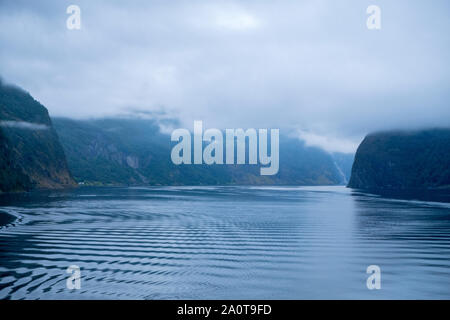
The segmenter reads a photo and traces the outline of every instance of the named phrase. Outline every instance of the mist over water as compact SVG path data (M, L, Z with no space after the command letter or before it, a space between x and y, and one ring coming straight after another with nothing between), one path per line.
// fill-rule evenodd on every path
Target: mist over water
M0 228L0 298L17 299L305 299L359 299L450 299L450 205L446 203L398 200L360 193L341 187L150 187L146 188L83 188L73 191L57 191L0 197L0 211L19 217L13 222ZM368 290L366 286L366 267L377 264L381 269L381 290ZM81 290L66 289L67 269L71 264L81 267Z

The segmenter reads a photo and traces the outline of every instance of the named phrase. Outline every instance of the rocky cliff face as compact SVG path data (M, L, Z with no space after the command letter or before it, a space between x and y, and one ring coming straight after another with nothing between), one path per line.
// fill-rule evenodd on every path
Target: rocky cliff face
M39 188L57 188L70 187L76 185L68 169L64 152L59 142L58 137L52 125L47 109L21 89L0 82L0 192L23 191Z
M410 132L385 132L368 135L360 145L355 156L351 177L348 186L352 188L371 189L423 189L450 188L450 129L436 129Z

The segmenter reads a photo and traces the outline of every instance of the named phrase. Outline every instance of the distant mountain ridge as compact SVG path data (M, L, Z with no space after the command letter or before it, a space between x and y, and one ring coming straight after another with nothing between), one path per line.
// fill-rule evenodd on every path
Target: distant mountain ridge
M352 170L349 187L363 189L427 189L450 188L450 129L429 129L431 130L381 132L368 135L358 148Z
M72 187L76 185L69 171L63 149L59 142L58 137L52 125L47 109L31 97L28 93L17 87L5 84L0 79L0 191L4 192L17 191L25 191L38 188L57 188Z
M353 155L327 153L319 148L307 146L299 139L281 135L280 140L280 168L278 174L271 176L260 176L260 165L174 165L170 158L171 150L175 143L171 142L170 135L162 133L156 120L133 118L114 118L90 120L74 120L62 118L50 119L47 109L22 89L0 82L0 192L21 191L73 187L78 183L89 185L286 185L335 185L345 183L348 178Z
M343 155L336 157L318 148L308 147L300 140L284 136L280 137L280 170L276 176L260 176L259 165L175 165L171 162L170 155L173 144L169 135L161 133L157 121L132 118L114 118L90 120L75 120L56 117L53 121L66 153L69 165L76 180L80 183L99 185L139 185L143 184L158 185L226 185L230 184L251 185L332 185L345 183L342 172L348 172L354 155ZM337 169L337 162L345 169Z

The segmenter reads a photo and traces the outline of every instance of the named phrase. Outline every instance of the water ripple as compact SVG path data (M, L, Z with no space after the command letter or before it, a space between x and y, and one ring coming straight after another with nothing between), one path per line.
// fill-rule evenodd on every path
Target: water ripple
M0 197L0 211L15 216L16 220L0 228L0 299L196 299L200 298L229 299L372 298L403 298L407 299L450 298L450 208L447 204L393 200L334 187L159 187L155 188L82 188L78 190L28 195L26 199L15 196L11 199ZM373 264L382 268L383 289L378 292L366 290L366 267ZM80 290L66 289L67 269L71 264L81 267L82 285Z

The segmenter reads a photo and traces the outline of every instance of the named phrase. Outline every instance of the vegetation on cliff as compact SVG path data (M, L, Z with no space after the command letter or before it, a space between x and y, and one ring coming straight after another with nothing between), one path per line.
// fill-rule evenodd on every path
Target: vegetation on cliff
M70 187L76 185L68 169L64 152L53 127L47 109L34 99L26 92L19 88L0 82L0 192L23 191L39 188L57 188Z
M343 183L345 179L337 167L337 162L351 161L352 157L343 157L336 162L330 154L318 148L308 147L301 141L295 138L280 137L280 169L277 175L271 176L260 176L260 165L174 165L170 158L171 149L173 145L169 135L160 132L158 124L152 120L128 118L116 118L89 120L77 120L57 118L53 121L66 153L69 165L76 180L80 183L91 185L210 185L229 184L252 185L330 185Z
M427 189L450 188L450 129L430 129L432 130L382 132L369 135L363 140L356 153L350 181L348 186L352 188L371 189Z

